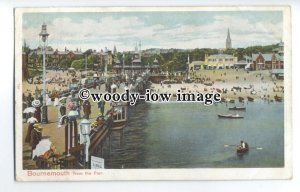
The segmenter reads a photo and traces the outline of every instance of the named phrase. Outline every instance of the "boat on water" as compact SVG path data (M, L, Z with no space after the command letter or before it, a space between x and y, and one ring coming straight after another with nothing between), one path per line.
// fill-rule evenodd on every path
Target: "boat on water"
M231 103L235 103L235 101L236 100L232 99L227 98L226 100L225 98L225 101Z
M248 96L248 98L247 96L248 101L254 101L254 98Z
M249 151L249 147L245 148L237 148L237 150L236 151L238 155L241 155L247 153Z
M276 95L277 96L274 96L275 101L280 102L282 102L283 98Z
M242 155L248 152L249 150L249 146L246 142L245 144L245 147L243 148L240 146L237 147L236 151L238 155Z
M106 113L110 114L110 115L112 119L112 123L111 130L120 130L126 127L128 117L126 116L128 115L127 108L127 104L125 103L120 103L112 107L111 110L110 110Z
M246 107L238 107L234 106L236 107L230 107L227 109L232 110L246 110Z
M243 118L245 117L241 116L238 114L232 115L234 114L221 115L223 114L218 114L218 117L221 118L226 118L235 119Z
M244 98L242 97L238 97L239 101L240 102L244 102Z

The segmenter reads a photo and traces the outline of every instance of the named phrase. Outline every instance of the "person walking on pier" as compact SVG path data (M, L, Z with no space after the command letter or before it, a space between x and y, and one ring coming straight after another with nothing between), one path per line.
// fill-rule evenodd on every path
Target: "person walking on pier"
M102 100L98 102L98 108L100 111L102 117L104 115L105 103L105 102L106 101Z
M89 119L89 115L91 114L91 105L89 101L87 100L86 99L83 103L83 107L84 115L86 119Z
M31 133L33 129L33 125L39 121L33 116L35 115L31 114L31 116L27 121L28 125L29 123L28 128L25 140L26 143L30 143L31 141Z
M29 143L32 148L31 155L32 157L33 151L36 147L39 142L41 141L42 137L42 129L43 129L39 124L35 124L34 123L33 128L30 135L30 143Z
M60 118L66 115L66 107L64 103L61 103L59 110L60 114L59 118L60 116ZM62 120L62 124L66 123L65 122L65 118L63 119Z

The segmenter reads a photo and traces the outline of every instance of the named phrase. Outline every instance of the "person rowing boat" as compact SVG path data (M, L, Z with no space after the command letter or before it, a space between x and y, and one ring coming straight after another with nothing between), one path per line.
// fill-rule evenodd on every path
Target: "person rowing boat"
M249 148L248 144L245 142L241 140L241 144L237 146L237 153L240 153L238 154L248 152Z

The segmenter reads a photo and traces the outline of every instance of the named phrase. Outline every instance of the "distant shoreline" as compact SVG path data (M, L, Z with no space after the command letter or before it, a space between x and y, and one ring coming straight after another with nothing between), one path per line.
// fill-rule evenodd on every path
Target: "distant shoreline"
M197 74L198 78L208 78L211 80L208 82L213 82L211 86L205 85L202 83L191 83L169 84L158 84L152 83L151 88L154 92L161 93L171 93L173 94L177 92L177 89L181 89L183 93L184 92L190 92L205 93L221 91L222 98L227 99L237 99L242 96L245 100L248 96L255 99L262 98L273 100L276 95L280 97L284 97L284 81L280 80L272 79L272 78L267 70L261 71L252 71L248 73L242 70L237 71L235 70L203 70ZM240 88L240 91L236 89L233 89L233 87ZM224 90L227 90L225 94ZM226 76L223 75L226 73Z

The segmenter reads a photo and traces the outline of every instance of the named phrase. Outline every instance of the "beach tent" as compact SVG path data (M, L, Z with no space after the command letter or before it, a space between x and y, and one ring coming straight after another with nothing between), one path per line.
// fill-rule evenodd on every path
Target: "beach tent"
M251 63L247 63L247 66L246 64L245 69L250 69Z

